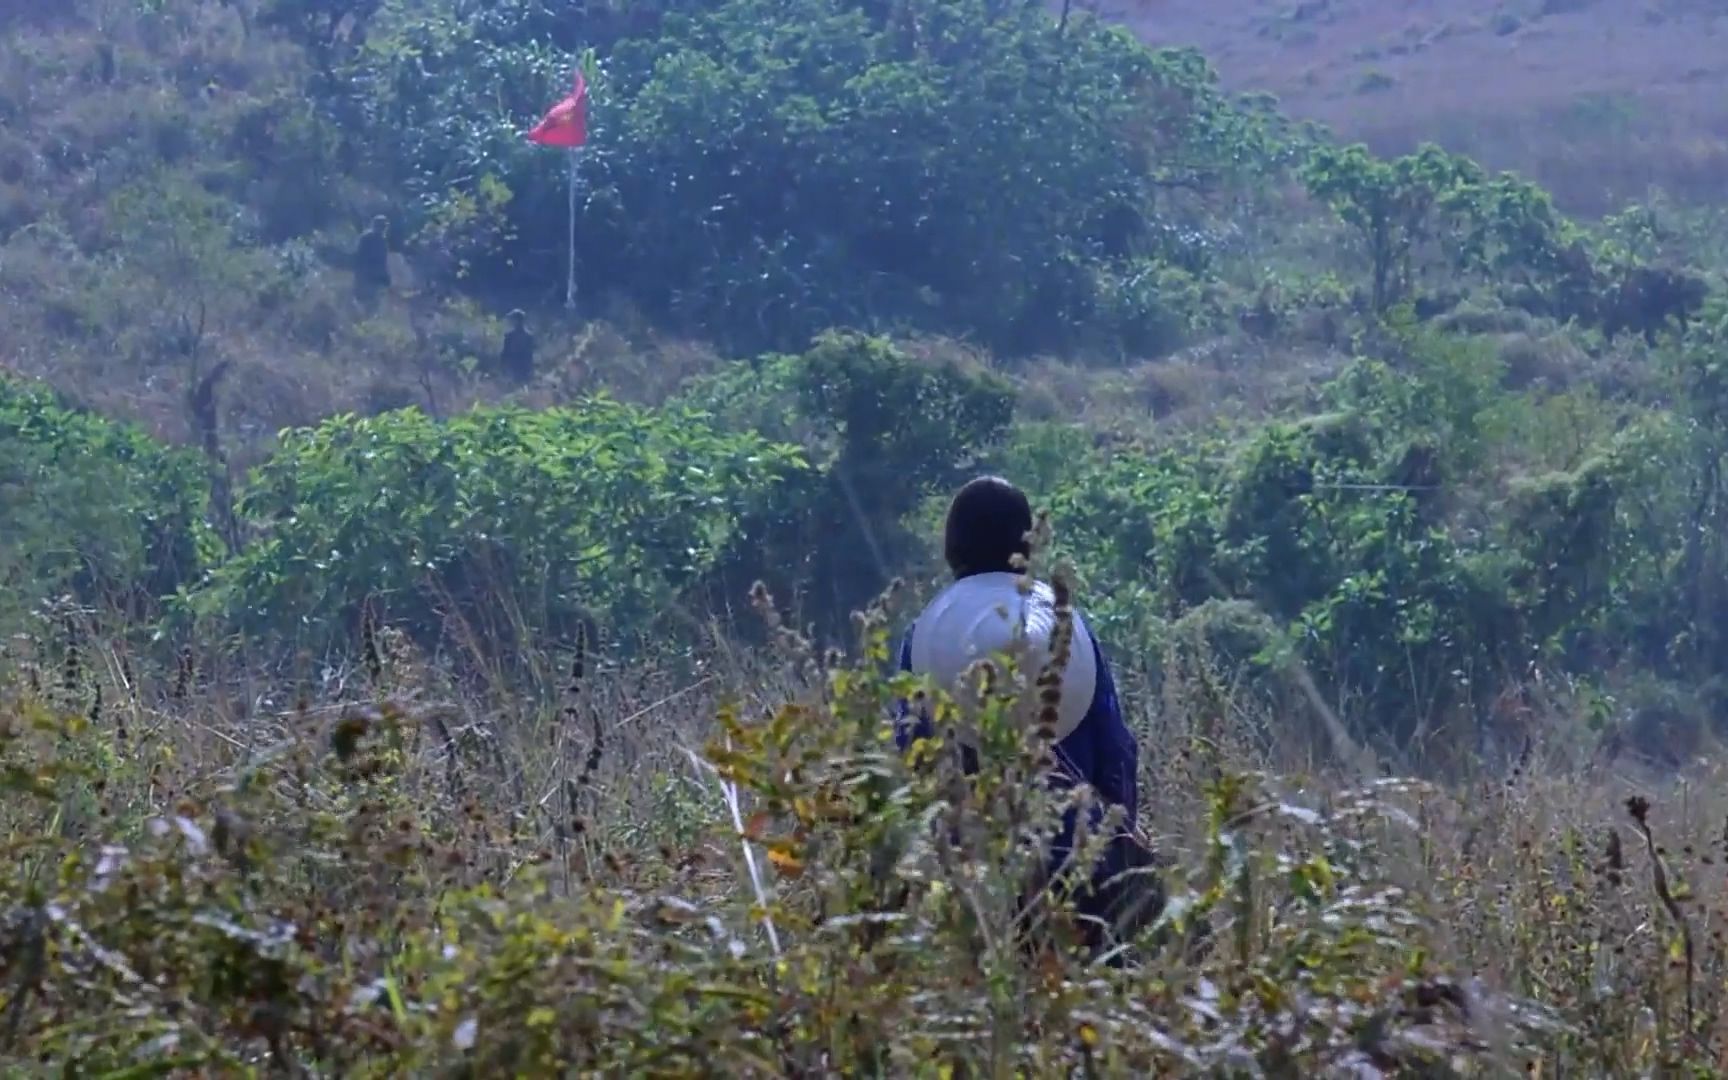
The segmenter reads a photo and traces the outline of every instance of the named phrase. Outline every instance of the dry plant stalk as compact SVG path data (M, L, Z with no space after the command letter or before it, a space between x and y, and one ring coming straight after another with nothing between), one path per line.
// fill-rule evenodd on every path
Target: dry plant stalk
M1696 961L1694 939L1691 925L1670 887L1669 874L1665 861L1655 841L1648 819L1651 806L1648 800L1641 796L1632 796L1627 801L1626 807L1645 843L1647 852L1651 860L1654 890L1668 914L1680 930L1683 942L1685 971L1685 1012L1687 1039L1691 1041L1696 1038L1695 999Z

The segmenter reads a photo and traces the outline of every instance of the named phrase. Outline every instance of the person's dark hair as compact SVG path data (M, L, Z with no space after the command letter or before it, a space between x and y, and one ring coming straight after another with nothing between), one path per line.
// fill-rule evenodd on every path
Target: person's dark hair
M962 487L950 503L945 525L944 548L945 558L956 579L984 573L1014 571L1013 559L1016 554L1030 557L1029 535L1033 525L1031 506L1025 494L1009 481L995 476L975 478Z

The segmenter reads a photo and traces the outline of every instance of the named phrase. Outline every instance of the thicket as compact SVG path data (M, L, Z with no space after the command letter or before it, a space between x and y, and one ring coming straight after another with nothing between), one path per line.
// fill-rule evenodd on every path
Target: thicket
M152 623L172 639L232 640L254 659L352 653L367 620L400 628L425 647L491 662L516 651L603 633L614 648L677 648L750 627L723 614L760 580L773 584L794 616L836 642L849 633L850 617L925 547L904 519L1004 435L1013 413L1013 386L999 376L948 358L919 359L881 338L831 334L805 353L773 356L691 384L677 400L652 409L595 396L552 410L487 405L438 421L415 407L366 417L347 415L283 433L275 450L245 477L233 499L238 548L225 551L206 522L208 466L196 453L163 447L132 429L56 404L48 392L7 381L9 422L0 428L0 457L22 512L6 549L21 601L10 615L15 628L34 601L60 595L104 609L126 596L125 618ZM858 535L866 553L823 540Z
M918 563L930 548L913 515L924 501L951 488L1008 434L1017 401L1013 383L964 356L918 356L883 339L850 333L825 335L806 353L770 355L691 382L677 401L712 414L719 424L802 445L816 466L751 515L708 592L709 605L724 611L760 580L780 598L794 624L814 630L826 643L843 645L851 639L851 616L874 600L901 568ZM748 632L753 619L733 627Z
M839 641L850 615L904 568L927 565L932 540L924 505L968 471L1024 459L1042 428L1013 429L1011 384L950 358L920 359L877 338L831 336L806 354L774 356L692 384L679 401L651 410L598 398L550 412L487 408L438 422L413 409L293 431L238 491L243 548L227 555L204 522L205 474L197 457L16 388L0 447L26 512L7 538L18 608L62 594L148 622L167 600L170 637L231 638L259 657L352 652L366 620L402 627L424 646L489 658L602 631L616 647L687 648L750 629L729 611L757 581L770 582L795 624ZM1320 388L1309 413L1150 442L1070 444L1050 470L1048 499L1104 632L1154 673L1190 632L1200 632L1274 701L1305 715L1311 686L1356 734L1391 754L1425 755L1429 746L1518 749L1504 710L1542 684L1548 705L1626 687L1629 676L1664 678L1684 687L1700 732L1721 691L1724 627L1715 601L1728 581L1721 516L1720 315L1709 316L1659 357L1659 389L1681 408L1507 392L1505 366L1488 341L1459 339L1413 322L1389 321L1383 360L1361 358ZM1636 703L1599 720L1601 737L1642 724ZM1669 754L1667 729L1639 748Z
M1070 527L1067 548L1101 597L1096 618L1121 636L1176 651L1197 634L1292 717L1329 710L1383 752L1427 754L1432 743L1459 765L1508 737L1515 753L1524 731L1502 729L1504 696L1526 687L1551 665L1559 674L1610 669L1616 633L1596 634L1607 619L1651 608L1674 582L1637 579L1647 556L1660 564L1677 537L1628 512L1632 493L1651 495L1657 478L1646 465L1661 437L1637 427L1565 467L1536 463L1534 475L1508 476L1505 462L1521 454L1536 411L1530 401L1504 393L1502 364L1489 346L1442 336L1408 322L1387 344L1390 361L1359 359L1319 390L1314 413L1224 435L1210 432L1138 453L1108 450L1054 489L1051 508Z
M440 238L451 270L491 289L541 289L562 277L556 247L513 242L517 237L560 236L564 212L561 172L518 137L522 122L563 78L571 48L600 47L592 149L583 155L579 239L583 285L622 291L649 314L746 351L802 346L812 334L836 325L972 332L997 351L1023 353L1123 341L1138 352L1178 343L1197 314L1185 303L1207 271L1211 241L1196 210L1180 213L1179 185L1202 185L1216 194L1265 176L1286 153L1267 114L1236 107L1193 53L1148 51L1124 32L1078 16L1060 28L1037 8L974 1L888 5L744 1L675 7L625 18L550 19L531 4L486 5L482 11L409 6L378 16L351 62L356 112L370 120L395 182L425 199L418 220Z
M244 551L218 568L187 602L192 612L210 617L203 632L234 632L254 648L287 652L352 647L366 618L402 628L427 646L456 633L455 647L505 655L537 640L570 641L582 625L624 626L630 639L665 631L677 596L732 543L739 521L774 498L776 487L802 467L795 450L746 434L720 435L691 413L647 411L603 399L554 410L480 409L439 423L414 410L329 420L315 429L286 433L281 449L256 471L239 499L240 521L252 534Z

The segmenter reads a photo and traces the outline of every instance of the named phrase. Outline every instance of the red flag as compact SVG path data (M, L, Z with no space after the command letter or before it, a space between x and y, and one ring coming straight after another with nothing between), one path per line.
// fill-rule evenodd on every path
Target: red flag
M573 92L550 108L535 127L528 134L528 138L537 144L565 148L576 148L584 145L587 139L587 83L579 67L576 72Z

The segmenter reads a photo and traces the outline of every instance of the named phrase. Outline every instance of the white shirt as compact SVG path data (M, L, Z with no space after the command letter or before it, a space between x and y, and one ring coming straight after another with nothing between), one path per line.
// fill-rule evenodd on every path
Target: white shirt
M969 576L951 583L928 604L913 625L910 651L912 672L931 676L937 685L952 694L966 670L978 660L1012 651L1026 679L1034 679L1050 661L1050 640L1056 626L1054 593L1044 582L1034 582L1027 594L1020 593L1021 576L1007 571ZM1057 740L1077 729L1090 707L1097 681L1096 660L1089 631L1078 611L1072 611L1073 634L1058 707Z

